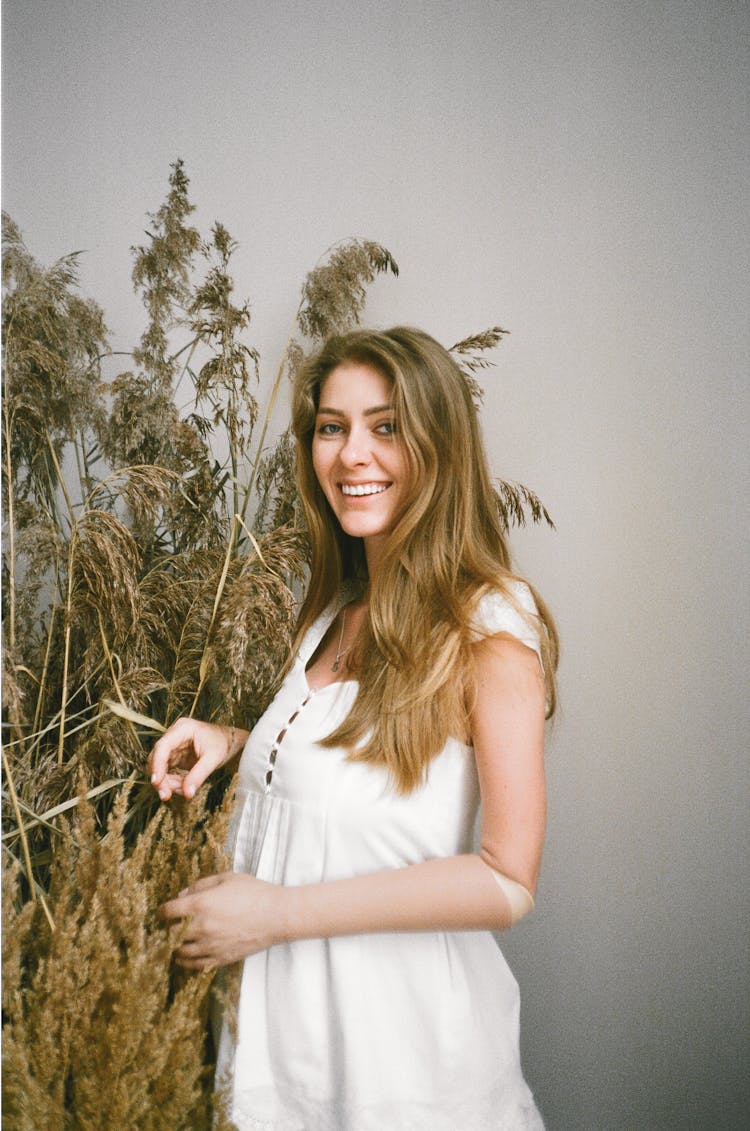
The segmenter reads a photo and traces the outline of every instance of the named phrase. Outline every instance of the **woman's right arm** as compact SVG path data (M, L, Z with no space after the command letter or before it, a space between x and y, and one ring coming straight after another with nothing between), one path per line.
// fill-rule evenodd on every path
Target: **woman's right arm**
M148 764L151 783L162 801L167 801L176 793L190 800L213 771L229 762L240 754L250 733L240 728L206 723L184 716L171 725L153 747Z

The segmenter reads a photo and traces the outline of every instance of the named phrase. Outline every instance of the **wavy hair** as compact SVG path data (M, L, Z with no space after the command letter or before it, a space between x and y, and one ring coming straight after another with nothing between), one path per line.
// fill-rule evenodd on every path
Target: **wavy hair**
M554 711L558 643L554 622L540 597L530 587L539 615L532 617L515 598L510 557L489 472L475 407L465 375L448 352L428 334L414 328L398 327L385 331L357 330L330 338L297 374L293 391L292 426L297 442L297 483L312 543L312 569L309 587L299 615L295 652L309 627L350 578L370 585L369 609L351 654L360 689L348 717L324 742L349 748L351 759L387 766L399 792L408 793L423 781L430 760L441 751L449 737L468 740L468 709L474 690L472 644L478 636L472 620L479 598L499 589L539 634L547 689L548 716ZM368 579L363 543L342 531L317 481L312 462L312 443L321 388L328 375L344 362L366 363L382 373L392 384L396 429L405 453L411 484L409 499L393 530L375 577Z

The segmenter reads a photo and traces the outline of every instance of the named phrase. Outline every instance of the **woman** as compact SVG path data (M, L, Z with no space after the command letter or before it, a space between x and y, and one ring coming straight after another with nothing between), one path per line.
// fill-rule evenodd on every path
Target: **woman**
M555 630L542 602L511 571L466 378L445 349L421 331L399 327L388 332L357 331L331 340L303 369L293 389L293 425L298 447L298 483L312 541L313 563L290 666L275 699L252 733L183 719L172 726L154 747L150 769L158 795L191 797L212 771L242 752L231 841L235 872L203 879L162 908L166 921L189 921L176 958L185 968L200 969L244 960L236 1034L224 1027L219 1050L219 1078L230 1082L236 1126L281 1131L371 1131L541 1128L541 1119L521 1074L518 1044L518 989L490 932L507 928L533 907L545 822L543 725L554 704ZM473 828L481 799L480 848L473 850Z

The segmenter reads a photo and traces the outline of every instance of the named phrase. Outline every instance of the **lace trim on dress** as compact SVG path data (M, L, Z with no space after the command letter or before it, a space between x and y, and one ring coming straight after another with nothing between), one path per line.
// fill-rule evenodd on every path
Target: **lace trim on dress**
M478 1102L476 1096L471 1097L469 1111L468 1096L442 1104L392 1101L365 1106L352 1101L318 1101L305 1096L297 1113L294 1109L298 1105L291 1101L286 1112L271 1118L259 1117L250 1110L254 1105L252 1095L236 1095L232 1117L239 1131L386 1131L476 1131L544 1131L544 1123L528 1088L524 1084L524 1094L509 1099L503 1087L495 1087Z

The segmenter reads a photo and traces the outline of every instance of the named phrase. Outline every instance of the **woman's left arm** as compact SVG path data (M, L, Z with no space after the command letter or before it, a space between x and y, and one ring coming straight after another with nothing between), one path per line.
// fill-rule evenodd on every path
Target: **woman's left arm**
M280 942L382 931L505 929L515 921L513 902L497 875L534 893L540 866L546 813L543 756L545 687L537 654L510 636L499 635L475 644L477 692L470 720L482 801L480 852L435 860L336 881L292 887L270 884L245 874L232 873L204 878L161 909L165 920L187 920L176 960L188 968L199 969L230 963Z
M472 737L475 751L482 801L480 856L492 868L522 885L533 895L540 870L546 819L546 797L544 763L544 743L546 692L541 664L535 652L511 636L495 636L475 646L477 657L477 701L472 717Z

